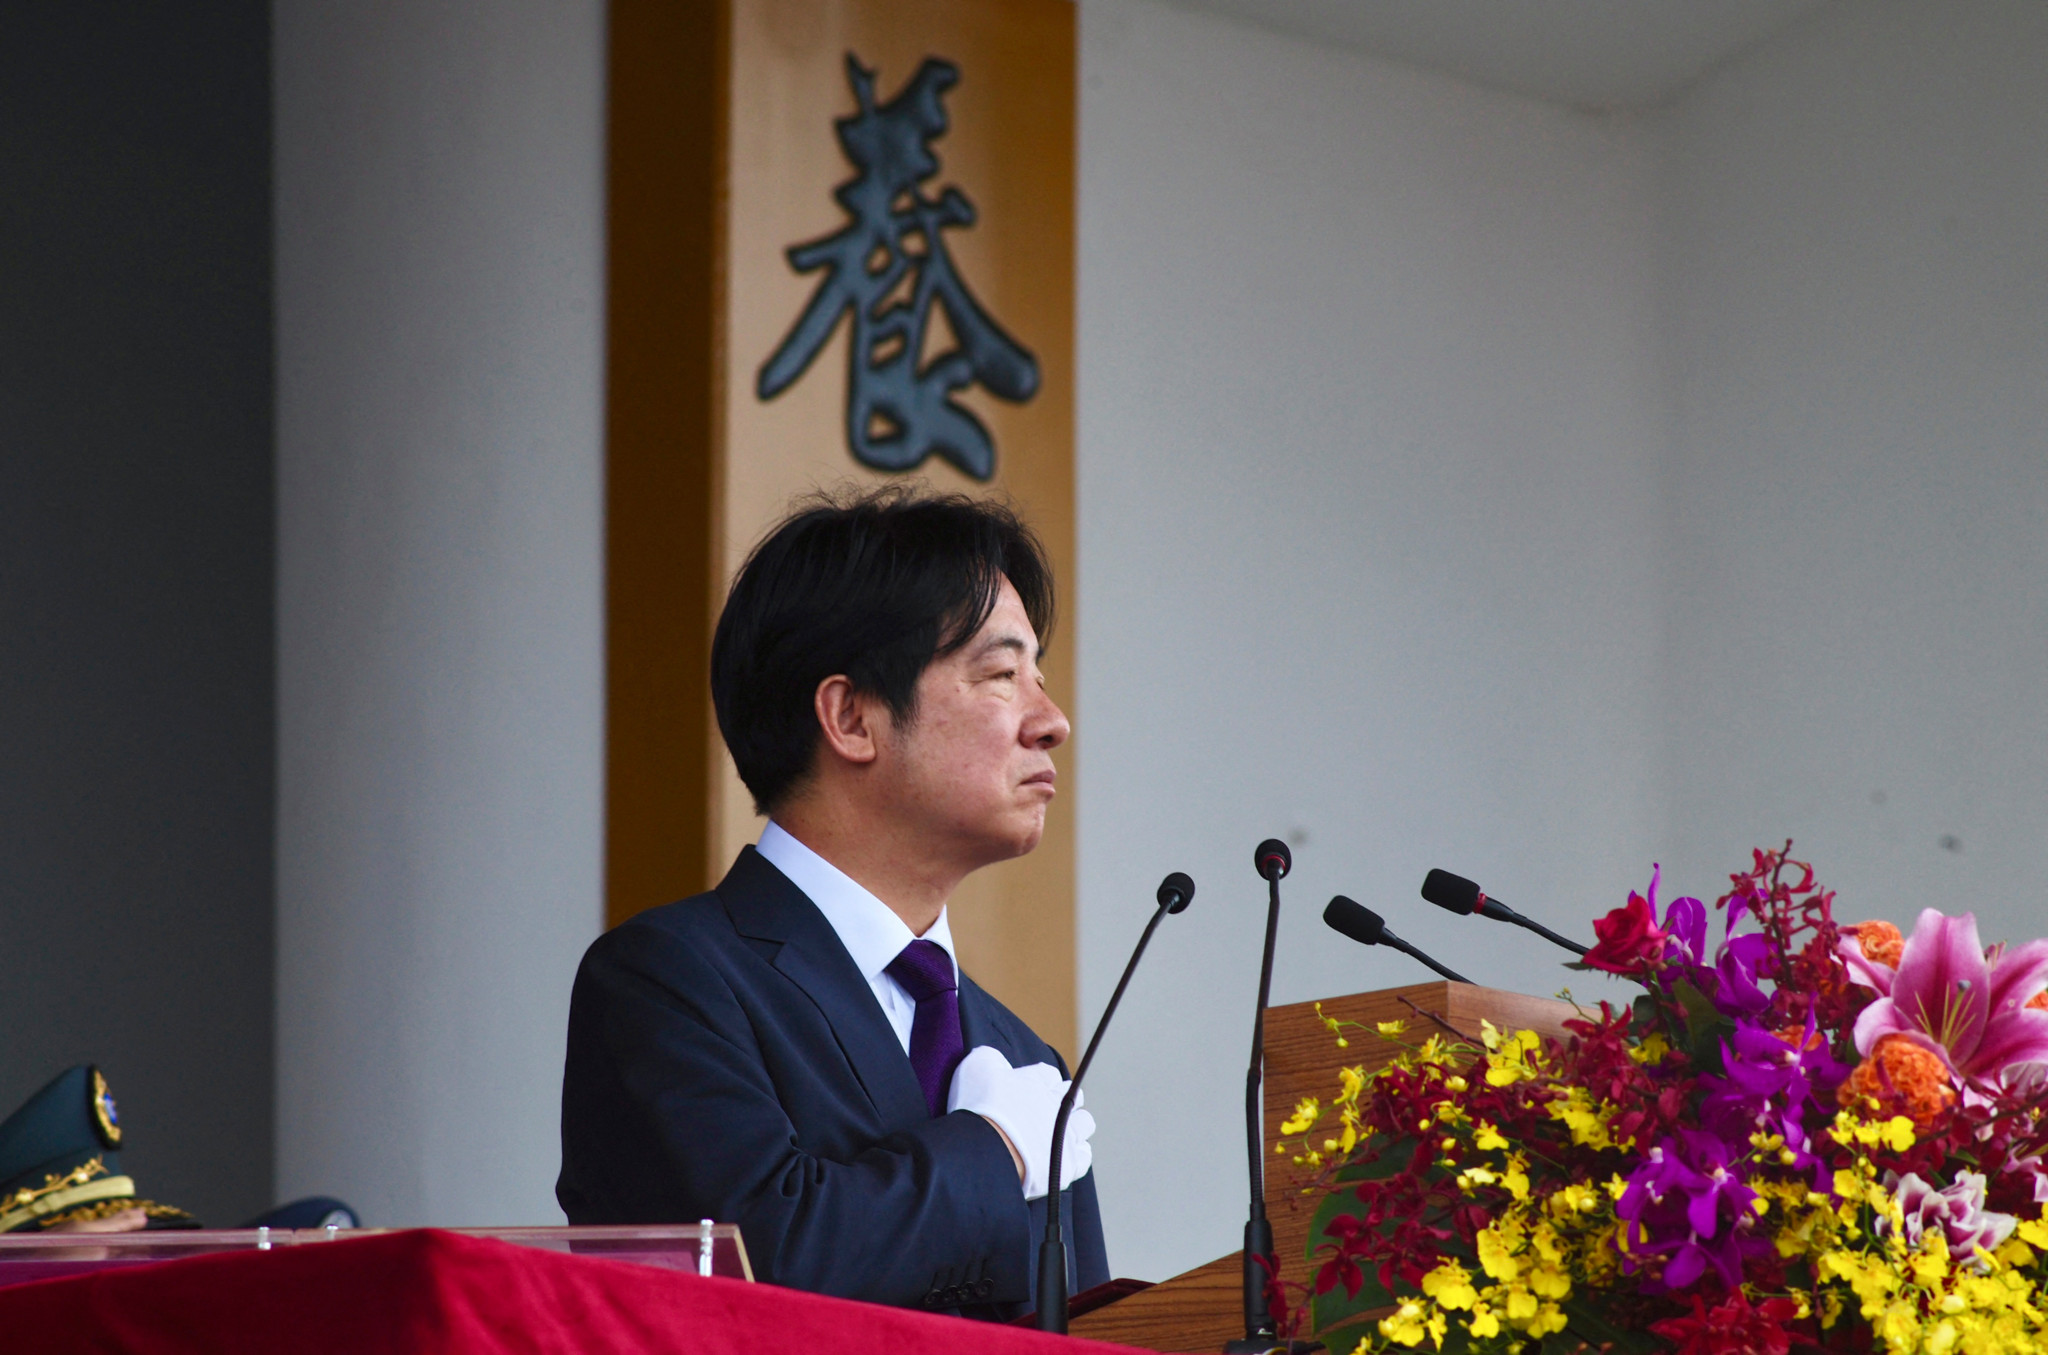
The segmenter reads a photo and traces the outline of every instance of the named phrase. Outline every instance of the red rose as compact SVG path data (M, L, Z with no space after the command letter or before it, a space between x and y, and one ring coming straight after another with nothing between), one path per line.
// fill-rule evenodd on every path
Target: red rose
M1584 957L1586 964L1614 973L1634 973L1644 962L1661 957L1667 933L1657 925L1653 905L1641 894L1631 893L1627 903L1594 922L1597 943Z

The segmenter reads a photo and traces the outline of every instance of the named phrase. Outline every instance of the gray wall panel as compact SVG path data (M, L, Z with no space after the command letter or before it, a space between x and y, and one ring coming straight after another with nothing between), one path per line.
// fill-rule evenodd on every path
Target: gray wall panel
M148 1194L229 1224L266 1204L271 1186L273 693L268 13L260 2L158 8L95 3L9 7L0 18L0 957L0 1116L69 1062L96 1060L107 1070L132 1136L125 1164Z

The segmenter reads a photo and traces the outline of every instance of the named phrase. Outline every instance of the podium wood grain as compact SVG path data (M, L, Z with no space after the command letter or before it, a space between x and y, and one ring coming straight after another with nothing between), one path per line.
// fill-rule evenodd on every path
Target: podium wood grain
M1242 1252L1234 1252L1195 1269L1072 1320L1069 1335L1163 1352L1219 1352L1225 1342L1242 1335Z
M1281 1124L1303 1097L1314 1096L1327 1106L1337 1089L1339 1069L1358 1066L1369 1072L1390 1062L1397 1048L1376 1033L1378 1023L1400 1019L1408 1025L1400 1043L1417 1046L1432 1033L1464 1036L1477 1043L1482 1020L1504 1029L1527 1027L1560 1039L1566 1036L1562 1023L1575 1014L1568 1003L1471 985L1441 981L1321 1000L1322 1014L1365 1027L1347 1030L1344 1047L1318 1016L1315 1002L1272 1007L1266 1017L1264 1127L1266 1148L1265 1196L1283 1279L1305 1288L1315 1271L1307 1259L1308 1229L1320 1197L1302 1193L1302 1171L1275 1150ZM1241 1334L1242 1254L1232 1253L1072 1321L1072 1335L1171 1352L1214 1352ZM1319 1139L1330 1126L1320 1123L1310 1134Z

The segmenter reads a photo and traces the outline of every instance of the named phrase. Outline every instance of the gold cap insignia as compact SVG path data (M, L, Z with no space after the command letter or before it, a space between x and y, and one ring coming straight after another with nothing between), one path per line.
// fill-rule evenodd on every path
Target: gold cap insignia
M91 1072L92 1102L93 1119L98 1136L108 1149L116 1149L120 1146L122 1137L116 1105L110 1094L107 1082L96 1066Z

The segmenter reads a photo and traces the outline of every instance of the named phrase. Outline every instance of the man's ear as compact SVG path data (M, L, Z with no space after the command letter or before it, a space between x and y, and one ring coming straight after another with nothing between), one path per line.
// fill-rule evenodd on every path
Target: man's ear
M865 764L873 762L879 752L878 737L882 732L878 725L886 718L873 697L856 691L846 675L834 675L822 680L814 695L814 709L827 752L848 763Z

